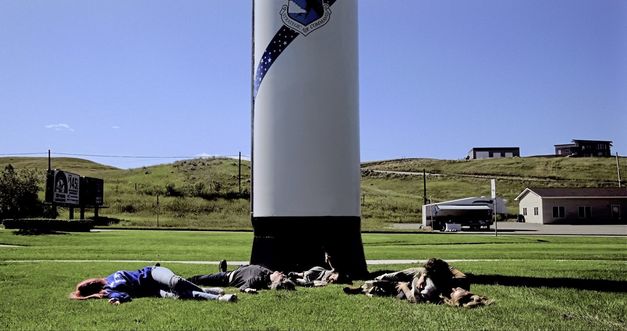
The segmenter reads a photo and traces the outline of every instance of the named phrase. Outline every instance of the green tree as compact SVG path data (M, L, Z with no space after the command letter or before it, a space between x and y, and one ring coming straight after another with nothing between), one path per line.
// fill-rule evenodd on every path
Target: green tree
M5 167L0 176L0 219L13 218L21 218L26 217L41 216L44 207L38 198L39 185L35 171L26 169L19 171L15 170L13 166L10 164Z

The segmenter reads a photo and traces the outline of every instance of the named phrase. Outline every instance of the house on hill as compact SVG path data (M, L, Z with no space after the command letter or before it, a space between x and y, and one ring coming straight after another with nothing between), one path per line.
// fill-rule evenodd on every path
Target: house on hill
M572 144L564 144L554 145L555 149L555 155L560 156L569 156L596 157L607 157L611 156L611 151L612 141L583 140L572 140Z
M625 224L627 219L627 188L527 188L514 199L519 202L519 213L527 223L550 224L594 224L617 223Z
M520 147L473 147L468 153L465 160L482 159L492 158L515 157L520 157Z

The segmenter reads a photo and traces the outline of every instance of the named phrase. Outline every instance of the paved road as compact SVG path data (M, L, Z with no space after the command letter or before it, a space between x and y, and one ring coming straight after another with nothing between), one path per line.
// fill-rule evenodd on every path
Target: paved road
M627 236L627 225L574 225L568 225L564 224L558 225L546 225L527 223L504 222L498 224L498 230L499 234L514 234L518 235L522 234L537 235L590 235L613 236ZM402 224L394 224L392 229L405 230L416 230L420 229L421 224L417 223L406 223ZM493 228L489 231L463 231L458 233L488 234L495 233Z

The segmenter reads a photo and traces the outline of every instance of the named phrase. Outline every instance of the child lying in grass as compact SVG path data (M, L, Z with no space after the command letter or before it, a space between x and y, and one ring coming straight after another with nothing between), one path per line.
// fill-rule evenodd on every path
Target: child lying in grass
M445 303L450 305L470 308L491 303L487 298L475 295L468 291L470 286L465 274L455 268L449 266L447 262L436 258L431 258L422 267L412 268L380 275L373 280L366 281L360 288L345 288L344 292L348 294L357 294L361 293L371 296L392 296L414 303L420 303L424 302L440 304Z
M71 299L79 300L108 298L108 302L115 305L130 301L137 297L157 297L204 300L215 300L231 302L236 301L237 297L233 294L225 294L221 288L215 288L204 290L185 279L174 274L171 270L158 266L147 267L134 271L118 271L104 278L93 278L82 281L76 287L75 291L70 294Z

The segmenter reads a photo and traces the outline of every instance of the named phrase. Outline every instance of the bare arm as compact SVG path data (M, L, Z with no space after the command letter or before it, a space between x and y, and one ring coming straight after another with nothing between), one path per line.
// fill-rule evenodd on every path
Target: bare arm
M402 291L409 302L413 303L417 302L413 291L409 288L409 283L405 282L399 282L396 287L397 289Z
M426 275L425 273L421 273L419 278L418 279L415 283L415 287L419 290L425 289L424 288L426 284Z
M335 269L333 265L332 266L331 256L327 253L325 251L325 263L327 263L329 267L330 267L332 271L335 271Z

